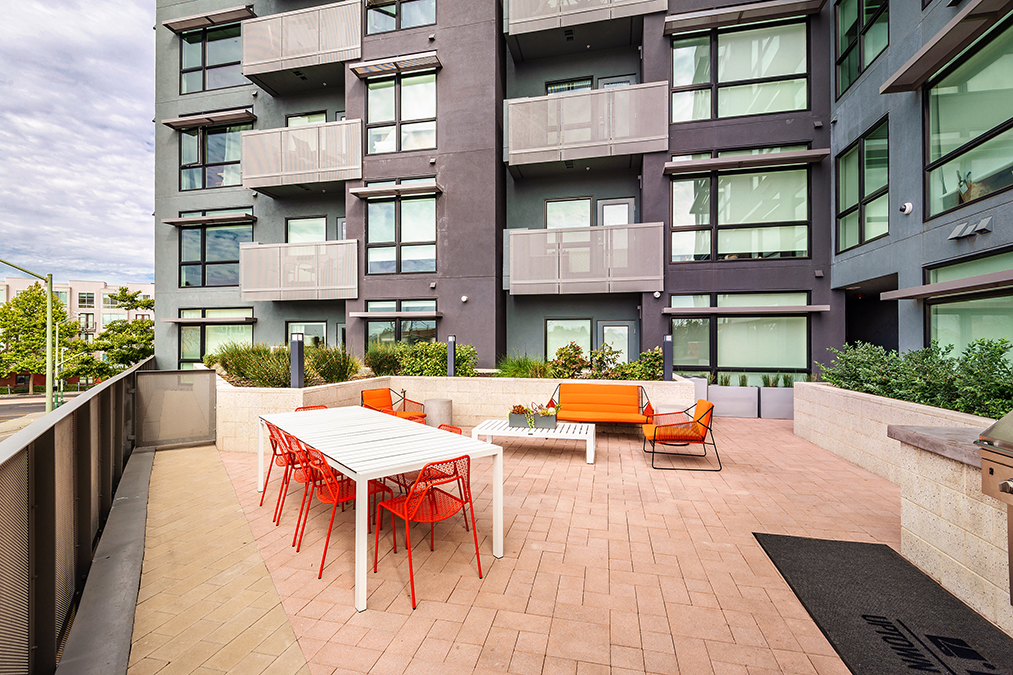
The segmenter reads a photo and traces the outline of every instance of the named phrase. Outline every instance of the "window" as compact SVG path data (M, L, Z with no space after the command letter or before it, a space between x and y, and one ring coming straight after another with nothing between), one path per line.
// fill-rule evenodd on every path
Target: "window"
M151 319L151 316L147 314L138 314L134 316L134 320L144 320L146 321Z
M226 225L207 225L179 228L180 242L180 287L235 286L239 284L239 244L253 241L253 224L230 224ZM252 208L186 212L180 213L181 217L204 216L211 214L252 214Z
M253 324L240 321L234 324L219 323L180 325L179 346L179 369L184 370L193 369L195 363L201 363L205 354L213 353L226 344L232 343L253 346ZM243 319L253 316L253 308L217 308L213 309L180 309L180 319L199 319L203 318L218 320L234 318Z
M635 202L635 198L626 198L599 200L597 202L597 219L598 225L603 226L630 224L634 222Z
M309 243L326 241L326 217L312 217L310 218L293 218L286 221L287 225L286 238L287 243Z
M436 0L367 0L366 23L366 31L368 35L432 24L436 23Z
M375 154L436 148L436 71L418 74L400 74L392 78L372 79L367 82L367 154Z
M547 229L564 228L591 227L592 223L591 216L591 198L580 198L579 199L551 200L545 202L545 225Z
M838 96L845 92L858 77L886 48L889 42L888 0L838 0L836 7L837 44L836 55Z
M241 63L242 57L241 24L237 24L201 29L186 32L181 35L181 62L180 93L185 94L242 85L248 82L243 76Z
M366 343L384 343L403 342L407 343L428 342L435 342L437 338L435 317L420 318L416 319L402 316L397 318L366 320ZM417 312L434 313L436 309L436 300L375 300L366 302L366 312L393 312L406 313Z
M809 257L809 189L808 168L789 167L743 172L720 171L697 177L680 177L672 180L671 263L681 262L762 258L792 258Z
M126 315L121 313L102 313L102 323L103 329L108 327L111 322L117 321L126 320Z
M95 326L95 317L94 313L82 313L78 315L80 325L82 330L94 330Z
M238 186L242 184L241 167L241 132L251 130L253 125L245 124L219 127L203 127L180 130L180 190L184 191L191 190Z
M313 124L321 124L326 122L326 112L317 112L311 113L291 115L286 118L286 127L295 127Z
M804 21L745 29L724 29L672 40L673 66L671 104L671 123L801 110L808 108L807 69L807 25Z
M928 108L928 213L934 216L1009 188L1013 183L1013 82L1009 75L1013 66L1013 25L1008 21L976 46L928 86L927 104Z
M293 333L303 333L303 337L304 345L308 347L326 346L326 322L286 322L286 331L289 345L291 342Z
M436 195L424 195L389 199L375 199L368 202L366 212L366 258L367 274L436 272Z
M82 293L84 292L78 294L78 308L94 308L95 304L95 298L94 293Z
M118 302L113 297L117 293L103 293L102 296L103 304L102 302L103 309L111 309L116 308L119 306Z
M546 94L551 95L576 91L592 90L593 86L593 79L589 77L556 82L546 83Z
M672 295L669 306L680 308L701 308L700 316L679 316L672 319L673 363L677 369L692 371L708 371L712 373L746 373L752 380L765 373L807 372L809 334L808 315L778 315L769 311L771 307L808 305L808 294L804 292ZM709 308L748 307L764 308L754 316L722 316L720 311Z
M555 358L556 351L572 342L577 343L586 355L591 349L591 329L592 319L545 319L546 359L550 360Z
M888 157L888 123L884 120L856 142L837 158L837 168L838 213L837 220L837 248L839 252L855 247L887 234L889 230Z

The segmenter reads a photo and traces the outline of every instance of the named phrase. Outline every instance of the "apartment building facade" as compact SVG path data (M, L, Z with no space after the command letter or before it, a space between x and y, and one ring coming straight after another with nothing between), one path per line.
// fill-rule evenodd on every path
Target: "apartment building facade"
M871 178L882 161L883 131L869 116L901 95L883 95L873 103L871 82L920 48L931 29L963 9L935 0L917 18L868 0L776 0L758 3L652 0L352 0L333 2L277 0L236 7L223 0L158 0L156 27L156 349L161 365L187 367L227 340L281 344L294 332L361 354L370 341L445 340L450 335L477 348L484 368L503 354L549 356L572 339L588 349L608 343L629 360L672 335L676 370L717 375L807 374L850 335L884 342L882 311L863 303L878 287L858 298L854 288L912 262L899 251L872 256L904 231L897 205L914 151L889 152L889 179ZM841 155L850 178L855 162L867 162L858 201L838 200ZM909 136L921 125L921 105L905 102L889 118ZM839 89L841 67L846 69L849 88ZM897 19L919 19L917 30Z

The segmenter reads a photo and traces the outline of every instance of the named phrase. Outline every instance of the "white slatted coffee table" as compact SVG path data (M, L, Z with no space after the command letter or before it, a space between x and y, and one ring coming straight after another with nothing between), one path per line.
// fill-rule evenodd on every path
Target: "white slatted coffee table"
M525 437L546 439L575 440L585 441L586 446L586 460L588 464L594 464L595 448L595 424L590 424L567 422L558 422L554 429L548 429L517 427L510 427L507 420L487 420L482 422L472 430L472 437L477 440L480 436L484 436L487 442L492 443L494 437Z

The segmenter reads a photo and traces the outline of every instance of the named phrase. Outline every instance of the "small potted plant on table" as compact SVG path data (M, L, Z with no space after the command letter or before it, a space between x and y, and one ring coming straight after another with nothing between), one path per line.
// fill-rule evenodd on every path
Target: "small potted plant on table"
M556 428L556 414L559 406L549 407L531 403L528 407L521 404L513 406L508 417L508 425L512 427L519 427L552 429Z

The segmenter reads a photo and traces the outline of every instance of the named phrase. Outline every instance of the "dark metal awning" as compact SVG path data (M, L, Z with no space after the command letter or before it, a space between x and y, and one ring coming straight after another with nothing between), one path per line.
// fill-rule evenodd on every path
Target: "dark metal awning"
M213 224L250 223L256 222L257 218L251 214L208 214L210 215L173 218L162 219L162 223L175 226L183 226Z
M257 317L195 317L193 318L164 318L160 320L163 322L184 325L230 324L228 325L243 324L252 324L257 322Z
M804 314L830 311L830 305L807 305L803 306L777 306L743 307L738 306L726 307L667 307L662 310L663 315L686 316L715 315L769 315Z
M664 167L664 175L673 175L706 172L710 171L765 167L809 163L819 163L830 154L830 149L811 149L806 150L745 155L740 155L712 158L667 162Z
M352 188L348 189L351 194L361 199L422 194L442 193L442 188L434 181L426 183L414 183L403 185L398 184L394 185L370 186Z
M361 79L383 75L387 75L418 70L438 68L442 66L436 51L405 55L372 61L349 64L349 67L354 74Z
M931 77L945 66L955 57L1013 10L1013 0L971 0L944 28L932 38L893 75L880 88L880 93L895 93L917 90Z
M366 311L362 312L349 312L347 316L351 318L372 319L387 319L410 318L428 319L429 318L441 318L444 313L437 311L375 311L371 312Z
M880 300L922 299L960 294L1003 288L1013 287L1013 270L1004 270L960 279L923 285L881 293Z
M209 113L185 115L181 117L162 120L162 124L177 130L200 127L253 122L258 118L250 109L243 108Z
M256 16L252 4L233 7L212 12L165 20L162 25L177 33L199 28L231 23Z
M733 25L793 17L819 13L826 0L769 0L764 2L755 2L699 11L684 12L666 16L664 33L668 35Z

